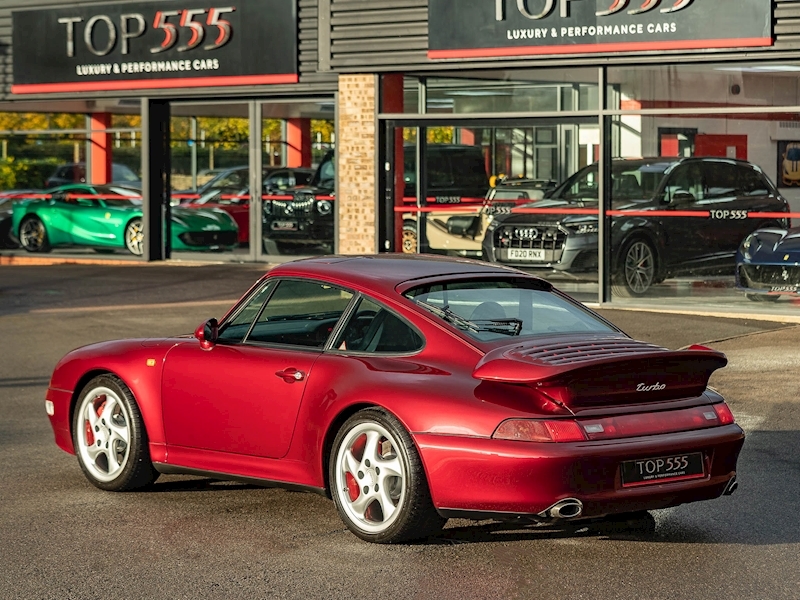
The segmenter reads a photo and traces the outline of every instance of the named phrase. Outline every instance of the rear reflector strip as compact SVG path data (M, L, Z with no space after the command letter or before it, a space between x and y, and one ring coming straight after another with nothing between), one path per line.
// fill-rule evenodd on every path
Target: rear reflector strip
M668 411L625 415L596 419L579 420L579 423L590 440L613 439L702 429L733 423L733 417L727 405L721 404Z
M734 418L728 406L724 403L676 410L623 415L611 417L588 419L553 419L547 420L525 419L509 419L499 425L492 437L496 439L535 442L575 442L589 440L606 440L704 429L734 423Z

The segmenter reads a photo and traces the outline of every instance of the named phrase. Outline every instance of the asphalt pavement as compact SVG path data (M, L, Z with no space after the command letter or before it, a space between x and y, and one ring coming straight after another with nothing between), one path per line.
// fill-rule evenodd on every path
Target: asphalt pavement
M636 338L675 348L703 342L726 353L730 365L713 376L711 383L724 394L748 436L739 463L740 489L732 496L655 512L655 535L602 535L593 532L453 520L441 535L419 544L377 547L358 540L345 529L329 499L314 495L185 476L162 476L149 491L126 494L101 493L84 478L74 457L57 449L42 405L52 367L67 350L90 342L121 337L148 337L190 332L207 317L220 315L263 273L264 265L130 266L61 265L0 267L0 599L177 598L492 598L727 599L731 598L800 599L800 398L800 327L776 322L602 309L603 315Z

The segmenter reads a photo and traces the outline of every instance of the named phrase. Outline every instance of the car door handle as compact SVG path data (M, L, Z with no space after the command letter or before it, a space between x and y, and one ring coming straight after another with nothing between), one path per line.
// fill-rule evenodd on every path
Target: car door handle
M276 372L275 375L281 378L288 383L292 383L296 381L302 381L305 377L305 373L295 368L288 368L281 371Z

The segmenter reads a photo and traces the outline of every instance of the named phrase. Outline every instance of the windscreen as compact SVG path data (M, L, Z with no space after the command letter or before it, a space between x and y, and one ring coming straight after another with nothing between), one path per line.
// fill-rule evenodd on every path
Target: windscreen
M547 285L533 280L513 279L438 283L414 288L406 292L405 296L448 323L480 341L489 341L520 336L543 335L566 333L607 333L618 331L592 313L549 289Z

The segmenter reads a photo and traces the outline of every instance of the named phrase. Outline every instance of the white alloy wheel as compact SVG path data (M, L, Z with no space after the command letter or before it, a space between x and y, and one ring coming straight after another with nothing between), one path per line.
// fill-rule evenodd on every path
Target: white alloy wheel
M155 481L158 475L150 460L146 431L132 392L119 378L109 374L96 377L89 382L80 393L72 420L74 449L83 472L94 485L102 489L113 491L127 491L143 487Z
M438 532L446 522L433 506L423 466L412 438L395 417L381 409L369 408L354 414L342 426L334 440L329 468L329 480L333 498L341 517L349 529L360 538L370 542L391 543L423 538Z
M144 235L142 220L137 218L130 221L127 225L124 232L124 237L125 245L129 252L136 256L141 256L143 253Z
M349 431L339 447L336 458L336 476L335 489L345 513L357 527L369 533L380 533L386 531L398 518L400 508L406 497L406 485L408 467L403 455L397 453L398 443L386 429L378 423L366 422L356 426Z
M107 387L99 387L89 390L83 398L79 410L79 418L82 428L78 436L78 451L85 467L95 479L101 482L110 482L117 478L126 465L129 457L131 431L129 426L130 418L124 406L115 392Z

